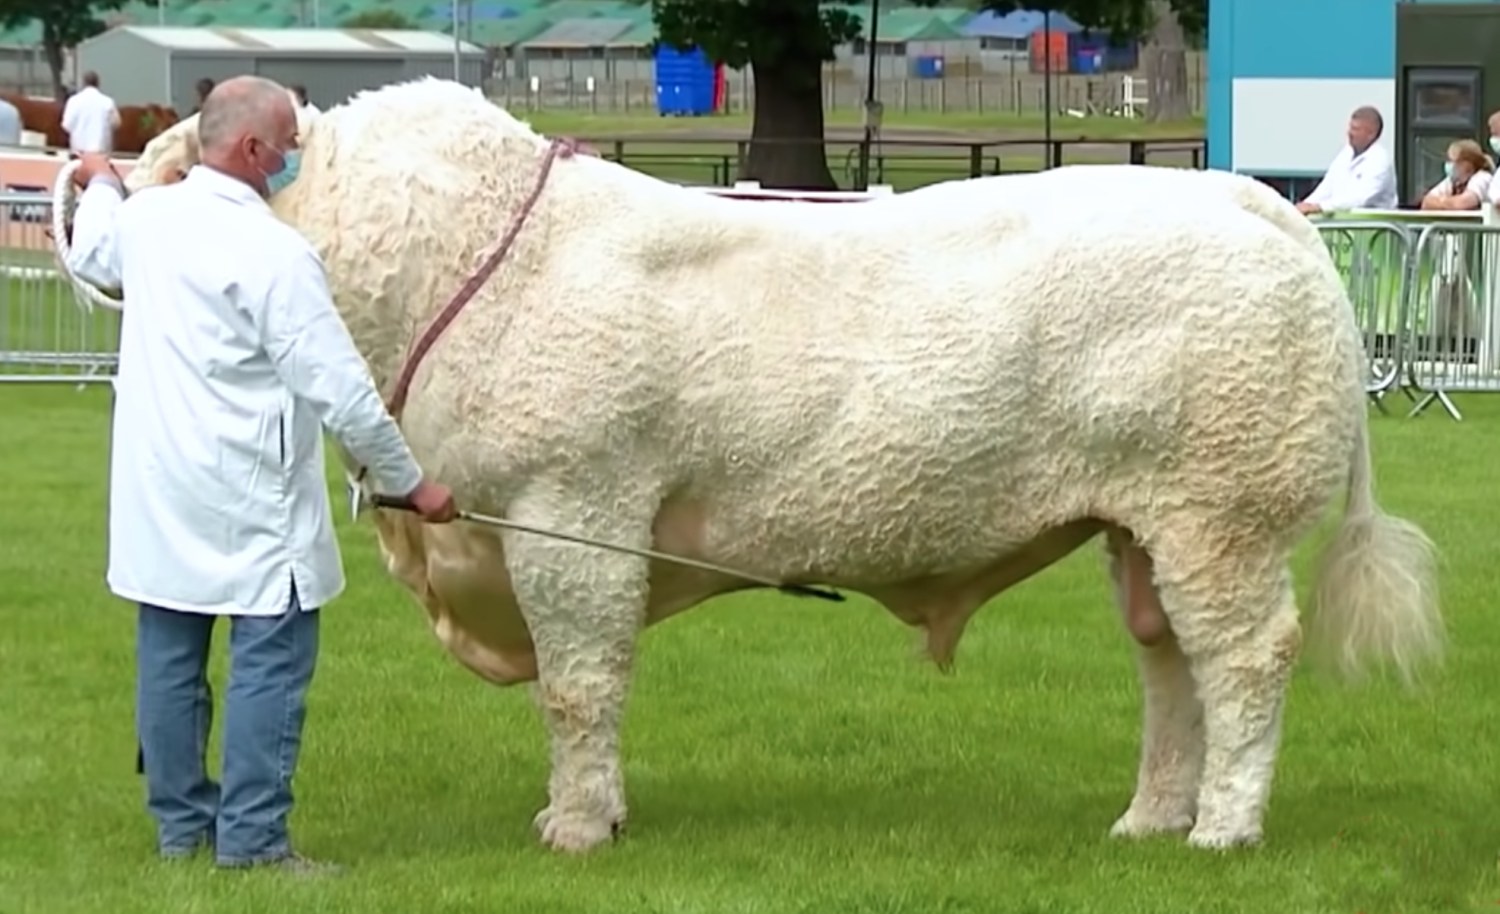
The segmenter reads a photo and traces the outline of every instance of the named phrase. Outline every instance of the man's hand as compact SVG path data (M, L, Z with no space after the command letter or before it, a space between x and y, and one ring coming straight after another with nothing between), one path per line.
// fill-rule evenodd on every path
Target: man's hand
M417 513L428 523L447 523L455 519L457 512L451 491L448 487L424 480L407 497Z
M87 187L94 177L107 176L119 183L120 179L108 155L97 153L85 153L80 156L80 163L73 176L75 183L80 187Z
M1321 212L1321 206L1317 204L1304 201L1296 204L1296 208L1298 212L1304 215L1309 215Z

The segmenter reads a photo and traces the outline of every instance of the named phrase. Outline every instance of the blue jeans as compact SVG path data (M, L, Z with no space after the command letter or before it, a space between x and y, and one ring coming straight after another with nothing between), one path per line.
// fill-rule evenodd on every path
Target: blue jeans
M147 792L147 808L157 824L159 851L166 856L183 856L202 846L213 846L219 864L244 864L277 858L290 852L287 819L293 804L292 785L305 715L305 698L316 664L320 613L302 610L294 593L288 611L276 617L231 616L229 683L225 702L222 787L207 775L206 748L214 710L205 672L215 616L167 610L143 604L139 608L137 656L137 720Z

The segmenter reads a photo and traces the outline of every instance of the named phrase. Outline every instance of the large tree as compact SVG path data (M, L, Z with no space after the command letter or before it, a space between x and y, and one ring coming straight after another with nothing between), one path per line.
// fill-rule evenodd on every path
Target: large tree
M51 72L55 97L60 98L64 95L63 75L65 50L106 29L107 25L101 14L121 9L128 0L0 0L0 23L6 28L21 28L36 23L41 26L43 50ZM156 0L146 0L152 6Z
M849 7L868 9L869 3L852 0L736 0L650 0L662 43L679 48L700 47L712 59L735 68L749 67L756 87L750 147L740 177L771 187L827 189L835 187L823 149L822 63L833 58L835 47L865 34L862 22ZM1182 31L1199 32L1206 21L1208 0L978 0L970 6L1004 12L1022 8L1059 10L1086 26L1133 38L1146 35L1157 24L1156 5L1173 13ZM935 6L940 0L912 0L919 5Z
M1153 0L1153 20L1142 49L1147 83L1147 118L1154 122L1180 121L1186 119L1192 114L1188 86L1186 48L1187 42L1182 17L1173 9L1169 0Z

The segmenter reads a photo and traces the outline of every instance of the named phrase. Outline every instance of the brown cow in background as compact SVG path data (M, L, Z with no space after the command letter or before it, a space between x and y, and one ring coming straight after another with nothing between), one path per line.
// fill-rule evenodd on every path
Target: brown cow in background
M155 104L119 106L120 124L114 134L114 152L118 154L140 154L150 140L178 122L180 118L173 108ZM0 98L17 107L24 129L44 134L46 146L67 150L68 136L61 126L61 117L65 101L27 96L9 92L0 92Z

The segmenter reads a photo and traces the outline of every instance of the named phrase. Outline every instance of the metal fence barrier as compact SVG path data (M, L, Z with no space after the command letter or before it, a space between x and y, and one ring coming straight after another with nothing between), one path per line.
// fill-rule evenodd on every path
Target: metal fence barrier
M1454 420L1463 418L1448 394L1452 392L1500 392L1500 262L1500 228L1470 223L1439 222L1422 226L1413 248L1412 286L1408 298L1410 335L1405 363L1406 385L1424 394L1411 413L1418 413L1437 401Z
M1365 389L1380 410L1385 411L1384 396L1401 383L1401 368L1406 335L1402 330L1404 319L1403 313L1409 286L1407 267L1412 261L1413 240L1404 226L1390 222L1353 221L1330 221L1319 223L1320 233L1342 275L1361 330L1369 368Z
M94 382L110 380L118 360L120 311L93 308L76 294L71 284L57 271L53 245L48 233L51 217L50 195L45 193L0 191L0 226L4 226L0 244L0 382Z
M1363 335L1369 366L1367 391L1384 412L1386 395L1397 389L1414 403L1408 415L1418 415L1437 402L1455 421L1463 418L1449 394L1455 392L1500 392L1500 227L1449 220L1403 224L1387 221L1333 220L1318 222L1323 239L1343 275Z

